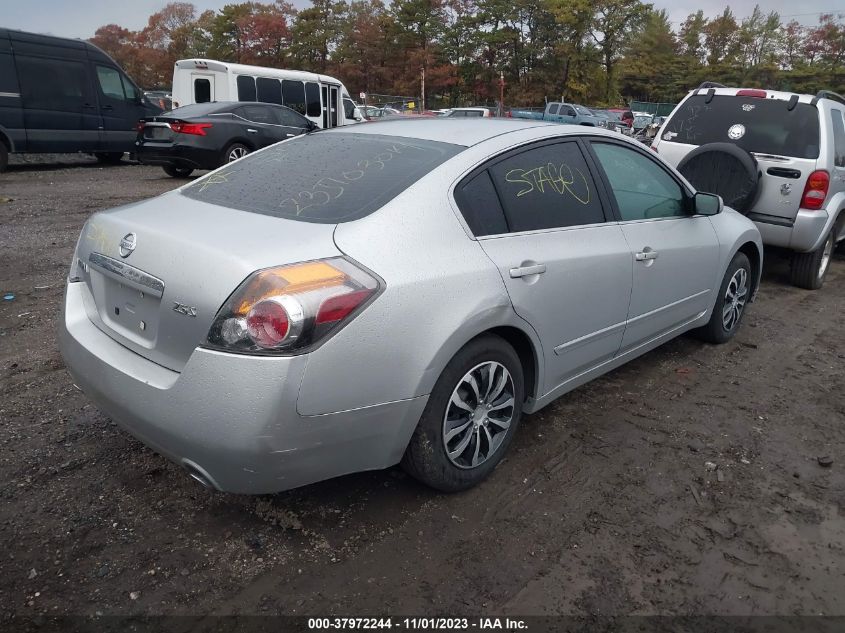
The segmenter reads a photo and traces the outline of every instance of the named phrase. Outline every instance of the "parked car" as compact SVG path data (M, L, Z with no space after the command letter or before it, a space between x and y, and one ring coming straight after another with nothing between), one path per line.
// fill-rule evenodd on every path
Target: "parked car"
M621 117L618 113L611 112L607 110L591 108L590 109L599 120L597 125L606 129L621 133L623 133L628 130L628 126L622 122Z
M139 119L161 112L161 108L146 99L136 85L112 58L89 42L22 32L0 28L0 173L6 168L9 154L17 152L38 153L84 152L93 154L102 162L119 162L124 153L134 149L135 125Z
M654 118L652 114L648 113L636 112L634 115L633 121L631 126L635 135L644 131L652 122Z
M765 243L792 250L791 281L795 285L809 290L822 287L836 243L845 239L845 97L824 90L815 96L767 90L723 87L707 83L687 95L671 114L651 146L701 190L719 194L732 206L756 222Z
M453 118L475 118L473 117L489 118L494 116L494 112L489 107L459 107L457 108L452 108L450 112L443 116Z
M733 338L758 287L762 258L761 236L750 220L723 206L718 196L695 192L671 167L642 145L605 130L507 119L481 120L423 118L338 128L276 144L156 198L92 215L84 227L72 262L60 325L60 347L74 380L116 422L212 488L243 493L269 493L348 473L402 464L416 478L440 490L460 490L481 482L505 455L523 414L537 411L569 391L691 329L716 344Z
M602 119L596 116L592 111L585 107L577 104L569 104L557 102L547 103L542 115L542 120L553 122L589 126L600 126ZM521 110L512 110L512 116L515 118L526 118L533 119L538 118L533 112Z
M187 177L196 169L214 169L274 143L318 129L315 124L298 113L284 106L254 102L215 102L185 106L155 117L150 117L139 122L136 145L136 155L139 162L150 165L161 165L166 173L173 177Z
M145 91L144 95L150 102L157 104L164 112L169 111L173 108L172 97L171 93L167 91Z
M629 128L624 132L629 135L633 134L633 126L634 116L633 112L629 109L621 108L609 108L607 112L616 113L620 118L620 120Z

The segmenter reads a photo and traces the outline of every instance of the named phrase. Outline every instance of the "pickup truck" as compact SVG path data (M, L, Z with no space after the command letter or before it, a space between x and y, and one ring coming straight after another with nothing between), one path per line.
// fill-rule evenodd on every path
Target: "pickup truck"
M527 110L512 109L511 114L512 118L534 119L569 124L592 126L600 126L601 119L597 117L587 108L583 106L575 104L569 104L558 102L549 102L546 106L543 112Z

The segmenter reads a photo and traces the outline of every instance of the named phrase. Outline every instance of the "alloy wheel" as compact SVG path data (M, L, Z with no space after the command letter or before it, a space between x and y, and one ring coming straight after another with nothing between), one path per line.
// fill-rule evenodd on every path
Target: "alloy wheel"
M831 233L826 241L824 246L822 255L819 266L818 279L821 280L825 274L830 262L834 248L835 242L833 232Z
M474 468L486 462L499 448L506 437L514 416L515 392L513 380L510 373L503 364L493 361L487 361L474 367L463 376L454 389L446 409L443 424L443 439L448 459L457 467L465 469Z
M739 321L747 299L748 287L747 288L748 273L745 268L738 268L731 278L726 290L723 307L723 326L725 330L729 332L736 327Z
M248 154L247 148L240 146L236 146L231 149L228 156L228 162L232 162L239 159Z

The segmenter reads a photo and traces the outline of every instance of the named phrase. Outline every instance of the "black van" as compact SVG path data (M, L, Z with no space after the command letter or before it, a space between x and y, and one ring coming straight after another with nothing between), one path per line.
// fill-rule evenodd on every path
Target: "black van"
M118 162L125 152L134 150L137 123L140 119L161 113L161 108L149 101L112 58L95 46L85 41L34 34L0 28L0 172L6 167L10 152L52 153L77 152L91 153L104 162Z

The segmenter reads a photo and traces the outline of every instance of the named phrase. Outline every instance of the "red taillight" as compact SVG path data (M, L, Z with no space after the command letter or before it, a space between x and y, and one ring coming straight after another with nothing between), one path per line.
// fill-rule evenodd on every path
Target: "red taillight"
M137 132L142 132L145 127L146 123L144 120L139 120L136 124L135 128Z
M765 90L755 89L743 89L737 91L736 96L740 96L760 98L766 98L767 94Z
M187 134L205 136L206 134L205 129L211 128L213 124L207 123L195 123L173 122L168 125L175 133Z
M264 300L254 305L246 316L247 333L254 343L262 348L269 349L275 348L284 341L290 329L290 322L288 313L280 302L272 300Z
M818 210L822 208L829 189L830 179L828 172L824 170L816 170L810 174L806 183L801 202L801 207L810 210Z
M345 318L368 298L372 295L373 291L368 289L364 289L345 294L332 297L323 301L318 310L316 317L316 324L333 323L341 321Z

